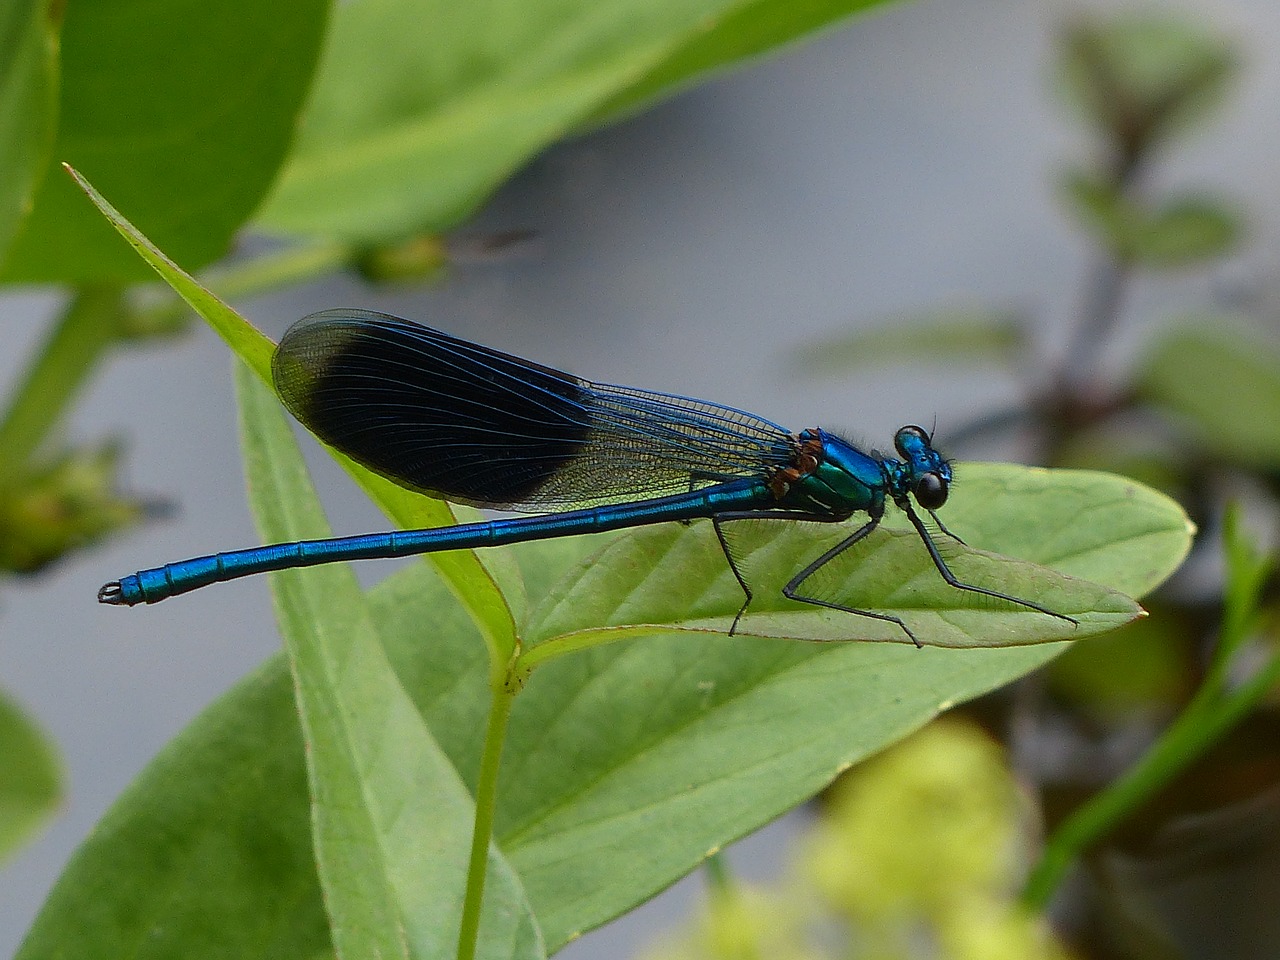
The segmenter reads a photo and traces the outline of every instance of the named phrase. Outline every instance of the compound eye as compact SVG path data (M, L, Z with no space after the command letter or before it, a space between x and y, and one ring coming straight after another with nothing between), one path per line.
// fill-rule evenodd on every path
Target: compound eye
M925 473L918 481L914 490L915 498L921 507L930 510L936 510L945 504L948 494L948 482L935 473Z

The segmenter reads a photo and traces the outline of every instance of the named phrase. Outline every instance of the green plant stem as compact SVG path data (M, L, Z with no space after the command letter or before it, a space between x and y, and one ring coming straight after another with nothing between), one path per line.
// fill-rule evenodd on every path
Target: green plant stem
M1144 756L1128 772L1081 807L1054 832L1041 859L1029 877L1023 892L1023 901L1033 909L1043 909L1075 859L1119 822L1148 800L1252 710L1280 679L1280 656L1275 656L1246 682L1224 697L1214 684L1203 685L1187 707Z
M460 929L457 956L458 960L473 960L476 951L497 795L497 784L505 733L516 691L504 683L492 683L493 695L477 784L474 826Z
M10 480L23 470L51 430L61 419L106 350L121 335L121 290L116 286L84 287L70 301L35 361L28 369L0 425L0 485Z

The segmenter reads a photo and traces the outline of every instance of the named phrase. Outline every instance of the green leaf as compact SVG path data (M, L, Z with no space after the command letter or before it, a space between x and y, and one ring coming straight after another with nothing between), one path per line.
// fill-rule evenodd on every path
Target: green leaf
M1154 211L1133 240L1133 259L1141 264L1156 268L1174 268L1197 263L1225 255L1237 245L1242 232L1238 217L1223 204L1207 197L1189 196L1170 200Z
M0 692L0 757L4 758L0 765L0 862L25 841L32 837L53 813L62 797L62 770L53 746L35 723L10 699Z
M204 960L244 957L315 958L331 952L311 846L303 750L287 669L279 656L209 708L167 745L118 799L80 847L53 888L16 958L116 956L127 943L138 958Z
M371 244L453 227L476 209L498 185L544 148L585 123L689 83L704 72L793 39L879 0L827 0L799 5L783 0L626 0L605 4L579 0L500 0L482 5L461 5L443 0L354 0L337 6L324 59L294 153L259 220L266 228L293 233L319 233Z
M1138 367L1137 382L1140 395L1158 406L1163 406L1187 422L1204 448L1214 455L1244 466L1274 470L1280 466L1280 352L1275 343L1261 338L1235 318L1207 317L1160 336Z
M62 73L60 119L51 161L72 163L89 173L175 256L197 268L222 255L235 231L260 203L284 156L318 56L328 5L324 0L305 0L276 5L240 0L211 4L183 0L165 5L162 16L148 0L69 3L61 41ZM9 281L44 282L136 280L148 276L63 176L44 176L33 211L12 250L3 275Z
M276 609L292 669L307 750L317 860L337 953L346 956L448 957L456 945L474 808L467 789L442 753L387 661L376 629L350 567L331 564L313 572L289 571L272 578ZM291 432L274 395L243 371L238 379L251 501L264 541L277 542L331 536ZM539 957L545 954L517 878L495 849L489 859L481 955L488 957Z
M961 580L1035 602L1080 621L1077 625L1022 607L948 586L938 573L913 529L881 529L822 569L805 584L804 591L846 606L894 615L905 621L922 644L949 647L1007 646L1080 638L1119 627L1139 615L1139 608L1123 593L1079 577L1095 575L1096 555L1110 556L1121 547L1118 538L1134 538L1140 547L1126 550L1123 563L1157 564L1167 574L1185 557L1190 530L1180 510L1163 496L1117 477L1086 472L1039 471L1005 465L961 464L955 497L947 504L945 522L970 544L993 548L995 554L972 549L938 536L949 565ZM742 603L742 593L708 524L652 526L620 539L594 559L579 579L563 582L534 612L525 628L526 643L586 647L634 632L633 625L681 631L726 631ZM756 595L738 627L738 633L784 639L911 642L896 624L787 601L781 588L800 569L851 534L850 525L758 521L731 542ZM1077 575L1072 577L1005 554L1036 559ZM1104 568L1104 583L1125 574ZM545 651L537 650L527 658L536 663Z
M869 330L854 331L826 339L802 348L797 359L806 371L824 374L846 374L851 371L897 365L917 366L923 362L954 366L958 361L1011 363L1026 345L1025 318L1018 314L981 308L969 309L940 309L928 314L902 316L885 325Z
M53 0L15 0L0 7L0 172L0 265L4 262L6 250L31 207L35 190L48 162L57 122L58 56L58 23Z

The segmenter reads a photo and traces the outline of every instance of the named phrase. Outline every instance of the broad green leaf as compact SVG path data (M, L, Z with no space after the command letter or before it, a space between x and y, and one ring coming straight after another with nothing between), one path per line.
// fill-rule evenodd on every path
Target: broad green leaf
M259 215L263 227L291 233L321 233L359 242L383 242L421 231L438 231L458 225L503 181L545 147L603 113L614 114L741 58L791 40L880 0L826 0L800 5L784 0L630 0L602 4L579 0L497 0L479 6L440 0L357 0L338 5L316 86L293 153L274 194Z
M1080 638L1118 627L1139 615L1139 608L1122 592L1033 563L967 548L942 536L935 537L959 580L1032 601L1079 620L1078 626L1035 611L949 586L942 580L913 529L881 529L813 575L803 588L807 593L848 606L898 616L925 645L956 647L1015 645ZM1148 563L1180 562L1189 542L1189 529L1175 504L1155 492L1106 473L1031 470L1004 465L961 464L955 494L944 510L948 526L970 543L1093 575L1092 554L1115 550L1117 538L1134 536L1143 542ZM606 642L622 628L639 624L686 631L726 630L742 603L742 591L725 564L709 524L655 526L614 542L578 580L561 583L534 612L525 629L526 643L584 645ZM749 522L749 533L732 543L756 595L737 629L744 634L789 639L911 642L898 625L785 600L780 591L793 574L853 532L849 524ZM714 571L712 576L690 576L689 570Z
M1207 317L1161 336L1139 366L1138 389L1144 398L1173 412L1190 424L1198 440L1210 452L1232 463L1273 470L1280 466L1280 348L1228 317Z
M328 5L324 0L269 4L238 0L212 4L178 0L159 8L146 0L85 0L67 5L61 48L62 73L58 131L51 162L69 162L86 171L177 258L197 268L223 254L233 234L263 198L285 154L318 57ZM147 274L63 176L44 176L32 213L12 249L3 274L5 280L51 282L146 279Z
M272 578L276 609L292 670L307 751L316 853L336 950L340 956L447 957L456 946L473 816L472 799L394 674L352 570L346 565L329 565L315 571L289 571ZM274 396L242 368L238 380L251 502L264 540L274 542L331 536L290 430ZM539 935L516 876L493 849L488 867L481 957L543 957Z
M0 265L4 262L6 250L31 207L36 187L47 166L57 123L58 55L58 17L53 0L13 0L0 8Z
M173 262L116 210L104 197L75 170L68 168L70 175L131 247L219 334L238 357L266 384L271 384L270 362L274 344L252 325ZM514 622L508 605L519 597L518 585L499 560L481 561L470 551L432 555L432 561L481 625L487 639L507 656L514 647ZM330 451L373 501L402 528L421 528L453 523L453 514L447 504L419 496L367 471L336 451ZM497 587L503 584L508 601Z
M117 957L125 944L138 959L223 960L228 957L316 958L331 951L311 846L303 750L287 669L279 656L209 708L170 743L116 801L66 866L17 955L18 960L45 960L50 957Z
M34 835L54 811L62 796L62 775L61 766L53 747L39 727L11 700L0 692L0 789L0 862L16 848Z

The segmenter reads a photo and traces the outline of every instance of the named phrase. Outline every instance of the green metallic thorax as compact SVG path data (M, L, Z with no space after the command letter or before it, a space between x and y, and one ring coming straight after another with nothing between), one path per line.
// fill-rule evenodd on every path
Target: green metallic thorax
M813 469L790 483L779 503L784 507L842 519L858 511L866 511L871 518L878 518L884 514L885 493L889 486L889 476L880 460L859 451L846 441L820 430L805 431L799 435L802 442L817 440L821 445L821 455Z

